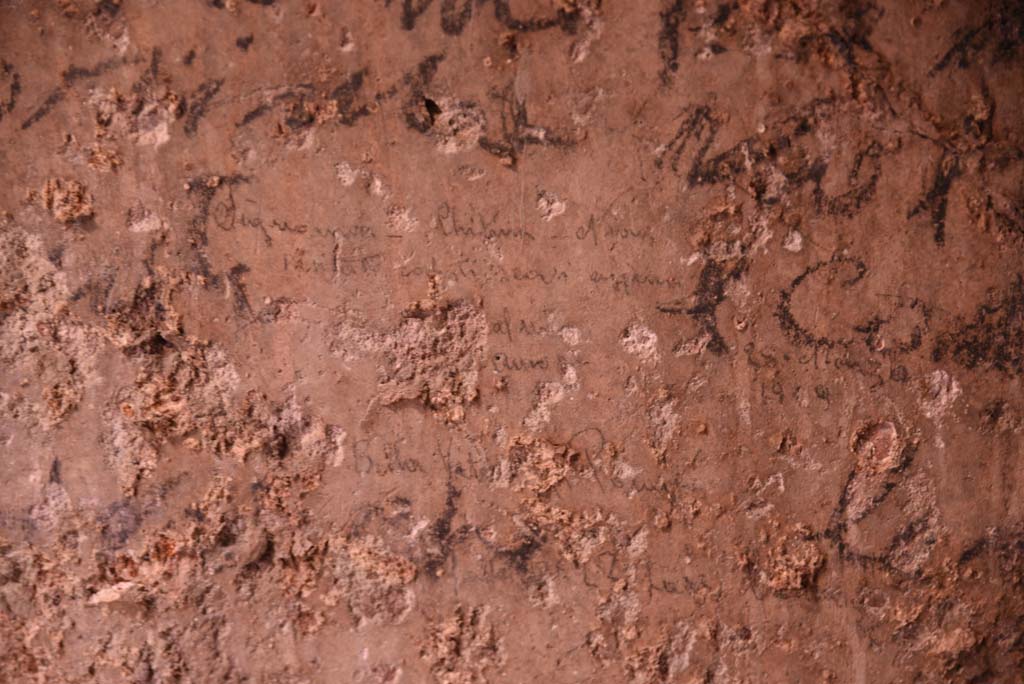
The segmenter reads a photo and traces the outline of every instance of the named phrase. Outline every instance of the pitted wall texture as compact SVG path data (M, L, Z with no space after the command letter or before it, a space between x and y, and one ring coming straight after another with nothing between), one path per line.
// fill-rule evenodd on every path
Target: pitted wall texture
M0 682L499 684L1021 683L1024 658L1024 6L1014 0L604 0L0 0Z

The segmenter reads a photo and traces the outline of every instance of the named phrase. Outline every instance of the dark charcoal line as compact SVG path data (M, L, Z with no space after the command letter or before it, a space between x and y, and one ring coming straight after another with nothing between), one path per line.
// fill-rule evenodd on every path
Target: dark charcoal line
M679 65L679 36L681 25L685 19L685 0L673 0L671 4L659 13L661 25L658 40L659 53L663 67L660 73L660 77L663 83L667 85L671 79L671 75L678 71Z
M933 238L936 244L942 246L945 242L945 230L948 205L948 196L953 182L960 174L959 158L953 153L947 150L943 154L939 162L932 185L928 192L908 214L907 218L912 218L928 208L934 233Z
M184 128L186 135L191 136L197 132L199 121L206 113L207 107L214 96L218 93L224 82L223 79L216 79L207 81L201 84L190 97L191 101L189 105Z
M64 99L65 92L62 88L57 88L50 93L44 101L21 125L21 130L26 130L50 113L54 107Z
M776 316L784 333L794 344L814 347L829 348L848 343L823 337L815 337L798 323L790 308L793 294L805 279L822 268L840 263L852 264L856 270L856 274L840 284L844 287L849 287L861 280L867 274L867 266L859 259L839 255L835 255L828 261L819 262L811 266L793 280L788 288L781 291L779 304L776 311Z

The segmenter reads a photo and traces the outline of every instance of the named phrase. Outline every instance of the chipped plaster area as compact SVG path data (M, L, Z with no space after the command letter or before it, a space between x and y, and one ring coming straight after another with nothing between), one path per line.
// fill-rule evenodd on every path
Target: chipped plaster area
M354 3L271 0L61 0L0 5L0 682L291 684L579 684L987 683L1016 682L1024 668L1024 120L1024 12L1015 1L476 0Z

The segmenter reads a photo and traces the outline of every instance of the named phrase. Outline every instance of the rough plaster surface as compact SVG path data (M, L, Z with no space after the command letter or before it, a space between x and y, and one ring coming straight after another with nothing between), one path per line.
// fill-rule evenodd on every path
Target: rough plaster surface
M643 0L365 0L0 0L0 682L510 683L1019 683L1024 662L1024 54L1024 7L1015 0Z

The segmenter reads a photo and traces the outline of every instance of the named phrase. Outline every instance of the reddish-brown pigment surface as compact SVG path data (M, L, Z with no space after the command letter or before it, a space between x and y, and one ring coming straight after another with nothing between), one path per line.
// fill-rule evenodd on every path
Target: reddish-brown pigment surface
M1009 0L0 0L0 683L434 684L1021 684L1024 650L1024 4Z

